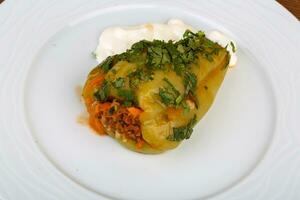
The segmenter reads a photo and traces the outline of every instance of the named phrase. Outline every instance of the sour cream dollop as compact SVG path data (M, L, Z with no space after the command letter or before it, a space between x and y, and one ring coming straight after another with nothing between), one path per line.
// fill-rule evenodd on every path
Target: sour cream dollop
M171 40L176 41L182 39L184 32L188 29L194 32L197 30L191 26L186 24L180 20L176 19L170 19L166 24L154 23L148 23L136 26L122 27L110 27L105 29L100 36L98 46L94 52L99 63L101 62L109 56L110 56L124 52L128 49L135 43L142 40L147 40L151 41L155 39L167 41ZM230 67L235 66L237 61L236 50L236 43L230 38L224 34L218 31L209 31L205 33L206 37L222 46L227 48L231 56L229 64Z

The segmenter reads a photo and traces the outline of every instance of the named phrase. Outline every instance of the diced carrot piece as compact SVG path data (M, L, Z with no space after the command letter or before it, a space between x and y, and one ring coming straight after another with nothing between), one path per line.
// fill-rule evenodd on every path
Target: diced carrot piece
M98 103L95 108L95 112L98 113L100 111L106 111L111 108L111 103L110 102L107 102L103 103Z
M141 109L134 107L131 107L127 108L127 109L132 116L136 118L137 117L139 116L142 111Z

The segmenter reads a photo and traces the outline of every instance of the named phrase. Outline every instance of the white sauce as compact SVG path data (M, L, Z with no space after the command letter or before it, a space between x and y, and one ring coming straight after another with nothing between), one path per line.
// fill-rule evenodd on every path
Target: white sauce
M171 19L165 24L151 23L143 24L138 26L122 27L110 27L105 29L102 33L99 39L99 43L94 53L95 53L98 62L102 62L106 57L121 53L125 51L130 48L133 44L141 40L147 40L151 41L155 39L167 41L171 40L176 41L182 39L183 33L188 29L194 32L197 30L190 26L177 19ZM216 42L224 47L227 45L227 49L231 56L229 66L234 66L237 61L237 57L235 52L233 52L232 45L229 43L232 42L236 49L236 43L228 37L221 33L217 31L209 31L211 32L206 32L206 36L211 40Z

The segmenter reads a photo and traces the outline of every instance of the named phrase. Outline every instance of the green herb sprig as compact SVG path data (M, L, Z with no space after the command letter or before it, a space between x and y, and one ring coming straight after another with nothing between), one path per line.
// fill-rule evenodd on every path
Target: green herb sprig
M185 139L189 139L190 138L193 131L193 127L196 123L196 115L194 115L194 117L192 119L186 126L176 127L173 128L173 133L167 137L167 140L174 141L181 141Z
M119 90L123 89L125 83L128 78L129 88L138 88L141 83L153 80L153 75L155 70L173 70L178 75L182 77L185 90L184 94L178 94L178 91L169 84L167 80L163 80L167 83L167 87L161 88L159 90L159 95L162 102L163 103L168 106L182 106L187 112L188 108L185 102L186 97L192 97L189 99L197 99L194 97L194 93L197 83L197 78L195 74L191 72L191 64L194 63L196 64L200 58L197 56L201 53L202 57L210 62L213 62L214 55L217 55L222 47L216 43L206 38L204 32L200 31L195 33L189 30L186 30L182 39L176 42L172 41L167 42L159 40L148 41L144 40L138 42L132 45L132 47L123 53L108 57L108 58L98 65L104 72L108 72L118 61L127 61L136 64L137 68L134 72L129 73L128 77L123 78L119 78L112 83L113 86ZM109 89L109 84L103 86L95 93L95 97L101 101L108 98L107 97ZM130 95L123 95L127 92L120 92L123 99ZM233 51L236 50L232 43L231 43ZM128 100L124 100L128 102L132 102Z
M94 97L101 102L103 102L107 101L109 93L110 87L110 83L108 81L104 80L104 81L100 88L94 93Z
M159 89L159 95L162 102L164 104L167 106L179 106L181 103L183 99L183 95L181 94L180 93L174 86L167 78L164 78L163 80L166 84L168 86Z

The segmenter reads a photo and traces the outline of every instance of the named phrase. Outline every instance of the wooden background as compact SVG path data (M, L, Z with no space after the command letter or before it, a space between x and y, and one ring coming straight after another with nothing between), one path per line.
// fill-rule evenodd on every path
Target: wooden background
M285 7L298 18L299 21L300 19L300 0L279 0L277 1Z
M293 14L298 18L299 21L300 19L300 0L276 0L285 7ZM5 0L0 0L0 5L3 1Z

